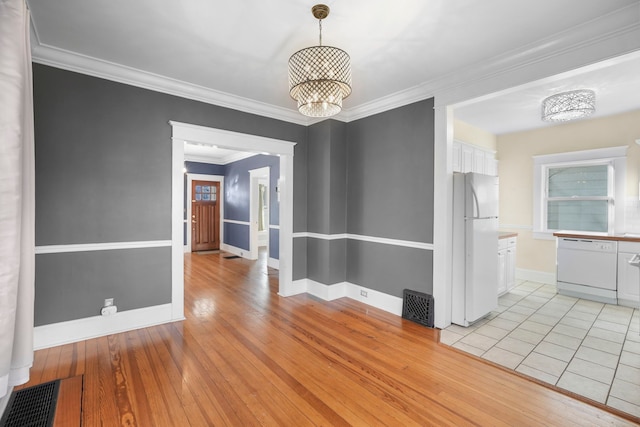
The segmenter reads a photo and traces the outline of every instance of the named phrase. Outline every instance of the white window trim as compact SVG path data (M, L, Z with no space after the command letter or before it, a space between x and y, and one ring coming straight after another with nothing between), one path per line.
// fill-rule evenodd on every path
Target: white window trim
M606 234L624 231L624 204L626 177L626 155L628 146L622 146L590 150L534 156L533 207L533 237L537 239L554 240L553 231L547 231L545 223L546 207L543 202L546 188L546 170L550 167L556 167L564 165L593 164L601 164L608 163L612 164L614 171L614 203L613 207L614 223L610 225L609 233L601 233Z

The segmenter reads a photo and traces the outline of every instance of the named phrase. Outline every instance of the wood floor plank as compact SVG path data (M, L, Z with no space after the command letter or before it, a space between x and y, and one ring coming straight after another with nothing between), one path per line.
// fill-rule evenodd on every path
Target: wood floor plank
M640 420L581 401L438 343L439 332L347 298L327 302L306 294L285 298L278 295L277 271L266 268L265 253L257 263L242 259L224 259L224 254L186 255L185 260L185 321L137 330L36 352L30 384L66 376L84 375L82 410L83 426L307 426L387 425L394 426L529 426L636 425Z
M83 387L83 380L82 376L75 376L61 380L55 413L53 427L80 427L81 423L82 397Z

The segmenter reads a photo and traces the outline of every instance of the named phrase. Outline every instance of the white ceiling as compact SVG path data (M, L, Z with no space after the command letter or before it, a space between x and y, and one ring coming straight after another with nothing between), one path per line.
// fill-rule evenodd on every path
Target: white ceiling
M256 155L257 153L247 152L234 150L223 148L213 145L190 142L184 142L184 156L186 161L190 161L223 165ZM262 154L271 154L269 153L259 153Z
M220 1L188 0L161 2L150 0L123 1L49 0L27 0L31 11L34 33L32 40L35 61L82 71L91 68L93 74L150 87L152 82L163 81L169 92L188 91L194 99L203 99L226 106L244 104L246 111L270 110L276 117L298 117L294 102L288 95L287 62L290 55L299 49L318 44L318 26L310 11L314 0L250 0ZM628 6L639 4L639 0L547 0L527 1L499 0L351 0L347 1L326 0L332 11L323 23L323 43L345 49L351 56L353 72L353 94L344 101L345 111L340 115L348 119L375 103L453 75L468 74L479 64L507 55L516 56L526 47L529 51L538 45L548 47L553 44L554 35L565 37L568 31ZM596 87L599 111L605 111L609 104L619 106L621 102L613 98L618 87L623 88L628 99L630 79L639 76L638 64L629 69L618 68L613 78L607 72L590 74L580 81L557 81L554 86L530 87L518 96L497 98L485 104L468 105L455 111L463 119L497 133L511 131L521 126L533 126L522 117L539 108L539 100L554 90L577 86ZM619 71L628 79L615 86Z
M471 101L456 108L454 113L456 118L497 135L555 125L541 120L541 103L543 99L556 93L579 89L593 89L596 94L596 112L588 119L593 119L629 111L640 109L640 55L634 54L608 61L563 75L550 78L489 96L476 101Z

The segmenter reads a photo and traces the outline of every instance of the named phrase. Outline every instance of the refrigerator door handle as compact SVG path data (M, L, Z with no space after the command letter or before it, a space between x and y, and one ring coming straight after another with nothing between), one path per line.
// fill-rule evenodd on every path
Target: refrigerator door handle
M471 192L472 198L474 204L475 210L472 214L471 220L472 219L477 219L481 218L479 208L479 203L477 195L474 186L470 182L469 187ZM477 211L477 215L475 215L475 211Z

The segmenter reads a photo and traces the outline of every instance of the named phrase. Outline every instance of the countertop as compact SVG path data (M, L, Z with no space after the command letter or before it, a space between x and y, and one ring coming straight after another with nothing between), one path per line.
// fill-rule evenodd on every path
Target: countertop
M552 234L555 236L560 237L577 238L582 239L582 238L602 240L622 241L633 242L640 242L640 234L632 234L628 233L614 234L596 233L592 233L584 232L586 233L566 232L557 232Z
M518 233L514 232L499 231L498 238L499 239L504 239L518 236Z

